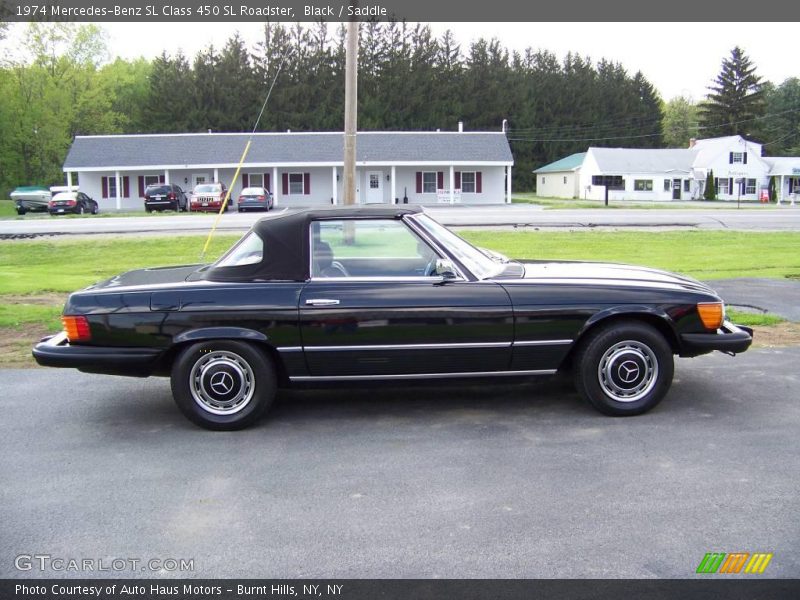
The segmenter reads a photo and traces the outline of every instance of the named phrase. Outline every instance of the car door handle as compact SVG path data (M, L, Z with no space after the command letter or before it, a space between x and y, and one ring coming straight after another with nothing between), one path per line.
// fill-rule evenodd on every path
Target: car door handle
M312 306L332 306L337 305L341 302L336 299L325 299L321 298L319 299L307 299L305 303Z

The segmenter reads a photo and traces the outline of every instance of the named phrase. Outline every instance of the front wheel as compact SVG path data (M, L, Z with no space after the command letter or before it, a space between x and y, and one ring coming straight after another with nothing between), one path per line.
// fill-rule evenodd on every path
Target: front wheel
M244 428L255 422L274 401L277 388L277 381L274 367L269 357L250 344L235 341L217 340L190 345L180 354L173 365L171 376L171 384L173 396L180 410L189 420L202 427L213 430L236 430Z
M674 365L672 349L662 334L650 325L633 321L624 321L602 326L583 341L576 356L574 377L576 389L594 408L605 414L615 416L628 416L641 414L653 408L663 399L670 387L674 371Z

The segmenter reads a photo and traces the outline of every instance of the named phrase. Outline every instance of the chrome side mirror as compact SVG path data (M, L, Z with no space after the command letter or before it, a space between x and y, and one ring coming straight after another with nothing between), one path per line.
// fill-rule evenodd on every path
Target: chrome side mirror
M457 274L455 268L453 264L450 260L440 258L436 260L435 267L435 274L443 278L444 280L457 279Z

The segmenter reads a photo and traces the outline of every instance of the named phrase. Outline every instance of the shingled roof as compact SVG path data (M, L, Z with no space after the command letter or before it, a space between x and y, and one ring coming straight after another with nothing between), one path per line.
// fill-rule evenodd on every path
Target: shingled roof
M250 134L224 133L205 134L168 134L81 136L75 138L64 163L64 170L132 169L145 167L175 168L237 165ZM430 163L514 163L506 136L498 132L359 132L357 139L357 162L392 164L397 163L415 164ZM254 135L251 147L244 165L249 166L312 164L343 164L343 134L339 132L328 133L258 133Z

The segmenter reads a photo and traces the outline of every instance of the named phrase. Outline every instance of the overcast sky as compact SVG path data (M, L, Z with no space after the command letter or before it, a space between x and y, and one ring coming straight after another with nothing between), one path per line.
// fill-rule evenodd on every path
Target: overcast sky
M800 76L793 49L799 40L797 23L472 23L430 23L437 36L450 27L465 52L470 42L482 37L497 37L508 49L543 48L553 52L561 59L569 50L596 59L604 58L619 62L631 73L641 70L666 100L683 94L700 101L707 92L707 87L720 70L721 62L735 45L741 46L757 67L759 74L766 80L779 84L789 77ZM102 25L107 31L111 55L126 58L157 56L164 50L173 55L180 47L190 57L210 43L220 47L237 29L248 44L258 42L263 25L259 23L107 23Z

